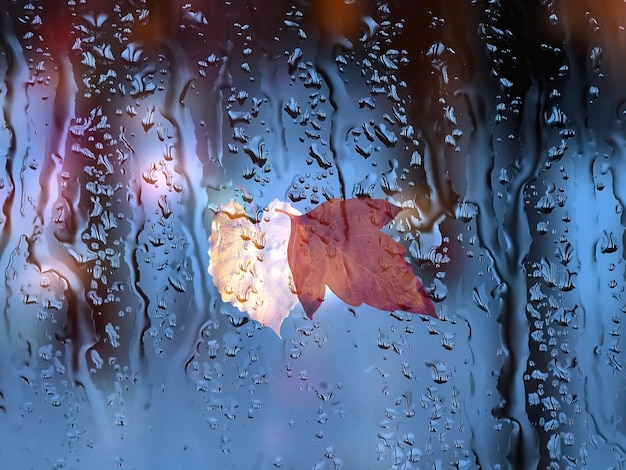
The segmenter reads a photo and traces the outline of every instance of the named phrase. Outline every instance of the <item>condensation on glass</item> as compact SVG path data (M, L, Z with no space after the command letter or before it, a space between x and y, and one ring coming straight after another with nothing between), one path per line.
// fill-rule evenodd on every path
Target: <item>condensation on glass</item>
M624 468L626 455L624 354L620 342L624 305L625 73L626 9L619 1L404 1L336 0L286 1L11 0L0 5L0 269L4 284L0 298L0 459L7 468L307 468L323 469ZM252 217L276 198L304 212L332 198L381 197L406 208L386 231L405 246L414 271L426 286L441 319L346 305L330 294L311 322L298 305L281 327L282 339L221 300L207 271L210 222L218 205L232 200L244 205Z

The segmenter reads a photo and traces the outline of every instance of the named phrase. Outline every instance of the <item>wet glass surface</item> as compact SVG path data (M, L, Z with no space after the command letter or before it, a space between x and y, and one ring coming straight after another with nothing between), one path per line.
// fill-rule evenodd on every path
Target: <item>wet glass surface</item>
M7 468L242 468L387 469L624 468L626 458L624 354L620 342L624 311L625 90L626 8L620 1L419 0L200 1L6 0L0 7L0 267L4 285L0 293L0 459ZM405 248L413 272L423 282L440 318L348 305L330 292L311 321L298 303L276 333L223 300L208 270L210 225L220 205L236 200L254 221L275 198L304 213L333 198L381 197L406 209L383 230Z

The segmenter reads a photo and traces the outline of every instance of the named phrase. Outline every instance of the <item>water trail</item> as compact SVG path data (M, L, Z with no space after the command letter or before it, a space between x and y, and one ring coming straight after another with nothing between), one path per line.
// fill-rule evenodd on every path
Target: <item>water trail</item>
M16 203L16 199L20 200L23 194L23 184L21 167L28 151L29 127L20 125L19 120L26 112L28 100L26 89L29 74L23 51L15 34L10 13L6 11L0 14L0 48L6 52L7 69L5 79L6 93L2 108L6 127L11 135L5 162L6 176L9 188L7 196L2 205L2 212L5 220L0 237L0 269L3 274L5 290L8 295L1 301L2 321L3 328L0 329L0 360L2 365L0 372L4 380L13 381L16 377L7 376L13 369L10 363L10 346L12 342L10 335L9 300L11 291L9 284L9 268L13 251L8 249L16 243L17 233L22 216L20 209L21 205ZM5 406L18 397L11 397L12 388L2 390Z
M352 192L356 185L355 177L356 173L354 166L352 153L348 148L346 140L350 129L357 126L353 120L355 115L352 97L348 93L341 77L337 72L334 60L334 48L339 45L333 40L320 38L318 46L315 63L329 89L329 99L333 109L333 114L331 118L330 140L329 145L334 157L340 189L341 198L345 200L352 196Z
M183 335L179 340L180 345L192 345L202 323L206 318L202 313L211 300L207 287L209 281L206 268L208 261L205 248L203 218L207 200L206 194L196 191L201 185L202 176L201 161L195 156L196 140L192 132L189 110L185 108L182 99L182 92L193 78L184 49L175 41L167 41L166 46L171 63L172 79L165 102L165 116L177 131L177 162L174 169L186 182L181 198L181 206L185 210L177 216L181 219L185 238L189 243L188 251L193 273L193 289L194 295L190 311L184 320L186 327ZM180 366L179 371L183 371L184 365L188 360L191 349L180 348L175 361Z

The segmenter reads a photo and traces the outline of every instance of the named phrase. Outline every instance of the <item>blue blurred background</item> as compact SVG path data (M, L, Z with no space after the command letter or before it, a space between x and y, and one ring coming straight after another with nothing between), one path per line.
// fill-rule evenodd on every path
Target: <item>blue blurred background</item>
M625 91L626 7L619 0L395 0L194 1L156 0L4 0L0 6L0 271L5 283L0 295L0 460L4 468L419 469L625 468L626 454L624 354L620 344L624 304ZM348 306L330 294L311 322L298 304L282 325L281 338L222 301L207 271L209 226L217 206L232 199L257 212L274 199L285 200L303 213L331 198L380 197L406 208L386 231L406 247L408 260L434 300L440 319Z

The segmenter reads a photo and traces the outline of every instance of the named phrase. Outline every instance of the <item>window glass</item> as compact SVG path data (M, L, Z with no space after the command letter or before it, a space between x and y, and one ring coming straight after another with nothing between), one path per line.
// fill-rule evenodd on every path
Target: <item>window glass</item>
M301 468L324 469L623 468L626 449L624 363L621 340L624 300L625 99L623 87L626 8L619 1L408 0L200 1L11 0L0 5L0 313L0 460L6 468Z

